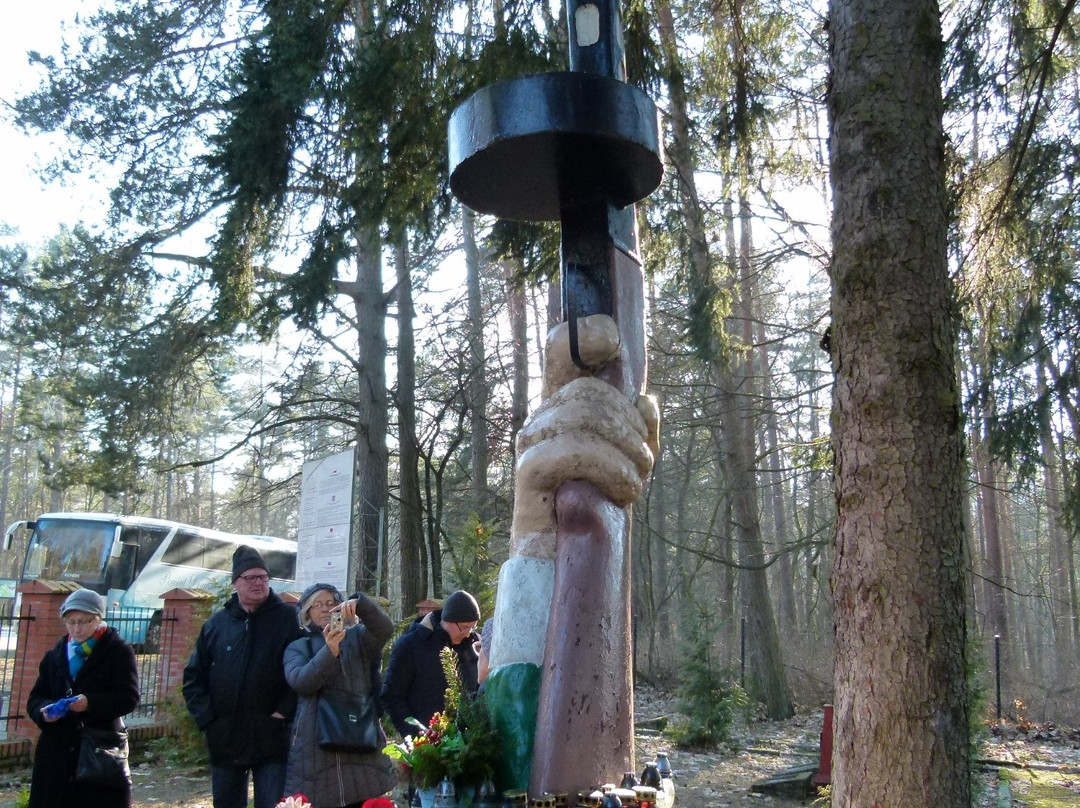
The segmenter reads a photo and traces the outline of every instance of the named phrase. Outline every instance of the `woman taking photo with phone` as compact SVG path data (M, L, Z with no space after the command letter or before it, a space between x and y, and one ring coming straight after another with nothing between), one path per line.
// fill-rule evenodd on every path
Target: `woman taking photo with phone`
M320 808L358 808L365 800L384 794L397 784L391 762L381 751L386 739L377 723L380 711L376 702L382 648L393 633L393 622L372 599L362 593L346 601L336 587L318 582L303 592L298 605L299 622L306 635L288 645L284 655L285 678L298 695L298 706L293 728L287 770L285 795L301 793ZM350 712L367 715L374 724L372 742L355 745L353 739L332 735L341 728L333 725L333 717ZM353 699L348 712L336 707L319 712L340 698Z

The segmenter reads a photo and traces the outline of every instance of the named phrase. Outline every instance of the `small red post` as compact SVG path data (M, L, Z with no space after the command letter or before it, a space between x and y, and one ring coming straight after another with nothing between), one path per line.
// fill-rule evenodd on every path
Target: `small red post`
M831 762L833 747L833 705L825 704L824 711L823 727L820 738L820 750L819 767L812 779L812 784L818 788L831 784Z

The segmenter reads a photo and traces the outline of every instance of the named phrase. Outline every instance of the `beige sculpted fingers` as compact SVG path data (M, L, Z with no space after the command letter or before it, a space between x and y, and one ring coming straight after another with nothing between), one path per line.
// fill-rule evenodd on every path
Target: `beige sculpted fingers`
M597 314L577 319L579 354L584 363L595 371L618 356L620 348L620 339L617 324L609 315ZM562 386L587 373L573 363L569 348L569 326L564 321L549 331L545 355L546 361L541 398L546 399Z
M649 429L639 410L617 390L605 382L589 377L574 380L558 390L537 408L518 436L518 451L521 456L533 446L566 434L592 437L611 444L626 455L643 476L647 475L654 458L648 445ZM581 479L576 475L568 475L563 479Z
M555 491L560 484L569 480L584 480L592 483L616 505L625 506L636 500L642 490L643 478L639 471L620 450L594 436L579 435L561 435L551 441L535 445L521 457L523 471L528 464L528 475L518 474L511 553L543 558L553 557L555 546Z
M557 391L537 409L518 436L518 458L511 554L540 558L552 558L555 551L555 491L560 484L569 480L585 480L595 485L607 498L620 507L630 504L639 496L654 459L650 444L654 444L658 421L654 401L636 406L606 382L586 377L576 379Z
M659 403L655 396L644 394L637 399L636 408L643 420L646 430L646 441L654 463L659 454L660 449L659 442L660 416Z

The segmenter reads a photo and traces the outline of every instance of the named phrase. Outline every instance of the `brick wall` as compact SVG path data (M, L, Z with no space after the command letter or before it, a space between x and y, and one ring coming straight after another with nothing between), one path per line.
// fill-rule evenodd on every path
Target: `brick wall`
M37 678L40 661L66 632L60 617L60 607L69 594L79 588L76 583L36 580L18 586L21 597L18 627L18 637L12 684L10 714L16 717L9 727L11 736L36 738L40 731L26 714L26 701Z

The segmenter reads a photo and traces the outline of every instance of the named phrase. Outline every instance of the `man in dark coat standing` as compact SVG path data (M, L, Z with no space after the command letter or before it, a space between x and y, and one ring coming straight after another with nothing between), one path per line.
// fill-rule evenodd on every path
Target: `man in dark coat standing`
M183 674L183 693L189 711L200 730L205 733L210 757L214 808L246 808L249 772L254 784L254 808L273 808L283 795L290 726L297 699L285 680L282 662L284 648L300 634L295 607L282 601L270 588L267 564L256 550L243 544L234 552L232 577L235 592L223 609L213 614L204 625Z
M416 734L419 730L406 721L411 717L427 725L432 715L444 709L444 697L447 684L440 660L440 652L445 647L451 647L456 654L463 687L467 693L474 694L478 689L477 672L478 656L474 647L479 638L475 631L480 618L479 607L474 597L463 589L448 595L441 609L430 613L412 625L395 643L386 669L381 697L384 708L401 736Z

